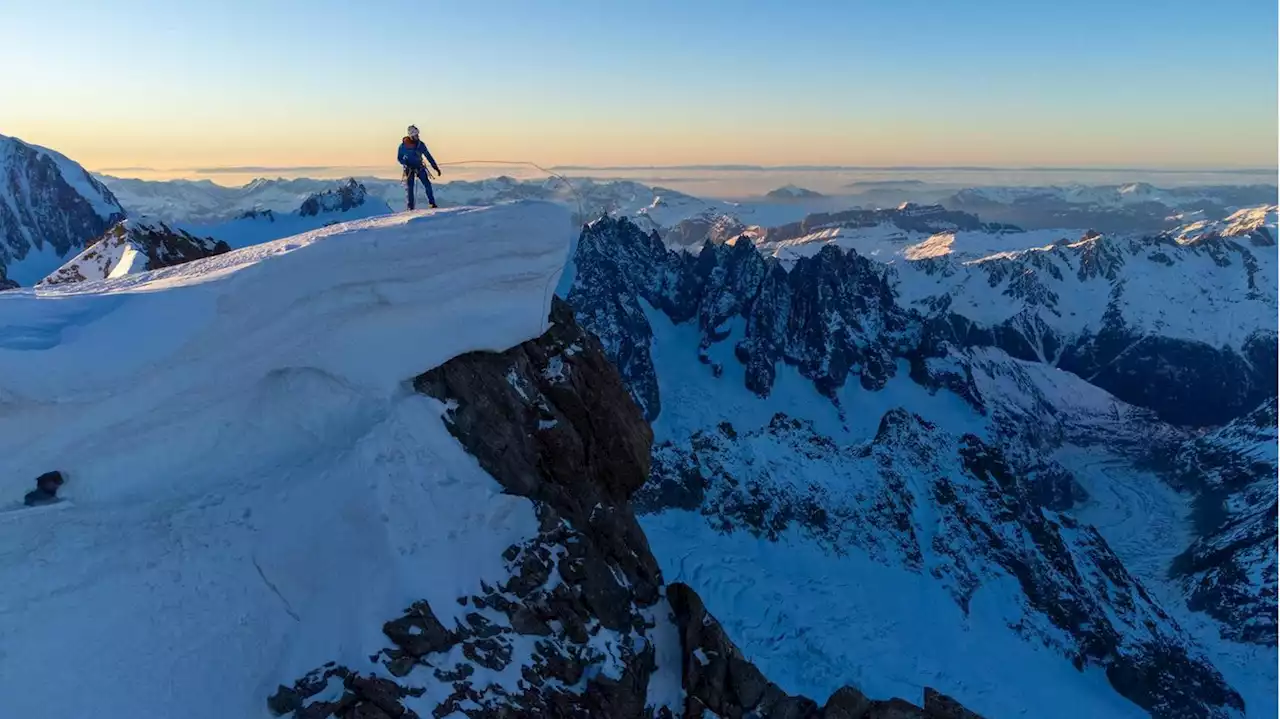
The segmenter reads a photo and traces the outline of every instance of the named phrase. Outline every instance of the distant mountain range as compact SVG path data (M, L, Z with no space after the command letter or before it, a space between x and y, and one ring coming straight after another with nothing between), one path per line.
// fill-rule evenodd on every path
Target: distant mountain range
M630 182L489 180L440 184L441 211L399 214L401 186L389 180L258 180L242 187L97 178L55 152L4 137L0 145L0 256L15 277L57 263L3 298L14 317L0 337L9 479L69 462L76 502L2 522L13 580L0 589L20 650L0 655L13 689L43 682L40 696L11 692L36 709L67 687L65 706L181 704L188 695L143 696L109 667L136 658L143 681L167 682L170 665L189 691L293 717L524 716L973 719L1011 716L1230 719L1276 715L1276 582L1277 210L1273 188L1120 186L950 189L944 199L849 208L795 187L752 202L727 202ZM49 639L42 620L68 624L94 651L77 653ZM219 663L174 663L172 637L182 635ZM153 596L156 615L82 611ZM73 661L77 683L50 676L29 658ZM875 184L867 192L924 194L930 185Z

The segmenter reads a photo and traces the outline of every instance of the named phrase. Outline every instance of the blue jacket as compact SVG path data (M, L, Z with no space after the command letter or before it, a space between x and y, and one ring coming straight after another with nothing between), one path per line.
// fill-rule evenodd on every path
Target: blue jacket
M422 167L422 160L424 156L434 170L439 173L439 167L426 146L420 139L416 140L406 135L398 147L397 158L400 164L406 167L413 168Z

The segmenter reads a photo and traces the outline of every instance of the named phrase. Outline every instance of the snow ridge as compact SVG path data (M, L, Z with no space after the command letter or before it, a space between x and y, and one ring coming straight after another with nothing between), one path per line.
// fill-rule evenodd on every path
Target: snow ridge
M0 310L9 320L0 340L0 494L20 498L33 476L56 466L70 477L53 512L0 512L0 576L4 576L0 688L17 714L73 716L257 716L276 677L299 676L326 661L364 662L384 644L380 623L423 597L447 611L457 597L507 575L502 550L537 535L537 520L527 501L506 495L444 429L439 402L405 392L405 380L462 352L505 348L542 333L550 299L546 289L562 269L571 234L568 212L548 203L518 203L499 207L402 214L334 225L296 237L125 277L0 294ZM82 649L70 656L48 634L54 625ZM48 670L55 664L77 678L74 692ZM201 661L180 660L197 647Z

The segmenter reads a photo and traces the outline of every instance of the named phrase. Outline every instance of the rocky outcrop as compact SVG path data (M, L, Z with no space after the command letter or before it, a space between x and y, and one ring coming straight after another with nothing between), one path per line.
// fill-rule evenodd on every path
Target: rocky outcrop
M254 208L245 211L238 215L235 219L242 220L256 220L260 219L271 223L275 223L275 214L273 210L269 209Z
M305 217L318 215L323 213L346 212L364 204L368 194L365 186L353 178L349 178L336 188L312 194L303 201L298 211L299 215ZM273 217L268 214L267 219L273 221Z
M1257 243L1269 236L1268 228L1241 222L1232 225L1232 236L1209 231L1131 238L1090 234L1077 242L993 256L976 262L959 262L948 257L909 263L901 269L899 286L926 323L925 340L966 347L998 347L1015 358L1049 363L1075 374L1127 402L1156 411L1166 421L1182 425L1204 426L1224 423L1277 395L1277 334L1274 328L1276 272L1274 251ZM981 320L994 300L1007 307L999 321ZM1171 320L1165 309L1173 297L1187 305Z
M1277 482L1277 415L1275 402L1271 401L1227 425L1188 442L1176 458L1177 469L1183 481L1198 491L1196 517L1198 539L1175 561L1173 571L1182 579L1188 593L1188 604L1193 610L1203 611L1221 622L1223 635L1234 640L1275 646L1277 630Z
M24 259L31 252L47 248L60 256L79 251L126 215L110 191L76 163L55 152L0 135L0 265L8 265Z
M661 237L667 245L673 247L700 247L705 243L722 244L747 232L749 228L734 216L711 211L683 220L666 229Z
M655 233L647 235L625 219L602 218L585 229L578 246L578 275L569 297L591 331L599 336L649 419L658 416L661 406L649 348L652 331L640 302L645 302L678 323L695 321L701 333L703 350L734 335L736 356L746 367L746 386L761 396L770 394L779 364L795 365L824 395L831 396L852 377L868 388L880 388L896 371L895 354L906 354L918 341L918 332L909 321L911 316L896 305L884 266L829 246L812 258L802 258L788 271L764 257L747 241L728 245L706 244L698 255L668 251Z
M652 432L596 339L578 327L568 306L556 299L550 328L543 336L502 353L478 352L460 356L414 379L414 389L443 402L448 430L508 492L534 502L540 526L537 535L503 553L509 579L476 595L458 597L461 618L446 625L428 602L418 601L381 627L388 641L367 672L330 664L278 689L267 702L273 712L301 718L451 716L458 712L474 719L506 717L688 717L676 691L665 704L651 685L684 686L688 696L709 698L716 679L692 668L709 649L741 658L688 587L666 587L628 499L648 478ZM894 715L821 713L810 699L786 696L760 677L761 696L747 707L739 694L736 706L776 719ZM748 716L723 704L724 718Z
M1016 629L1028 640L1054 648L1077 667L1100 666L1118 692L1158 717L1220 717L1242 707L1242 701L1194 643L1127 570L1095 529L1053 509L1025 478L1013 472L1002 452L974 435L954 436L902 408L885 413L873 441L847 447L817 432L812 423L779 414L763 429L740 432L728 423L693 435L686 446L669 441L656 448L651 481L637 494L637 507L651 513L672 505L697 511L719 532L746 531L773 542L797 534L835 554L857 551L881 562L935 578L966 614L976 593L1011 581L1020 589L1007 599L1024 607Z
M980 715L965 708L957 701L931 688L925 687L923 708L901 699L871 700L853 686L845 686L834 692L823 707L807 697L790 695L768 680L754 664L745 658L691 588L681 582L668 586L667 595L679 631L683 671L682 684L685 694L684 717L705 717L710 715L727 719L754 717L761 719L983 719Z
M605 217L585 228L577 252L578 278L569 297L589 329L599 335L650 420L662 409L649 349L652 333L644 306L658 310L674 323L697 322L704 349L732 338L735 355L745 368L745 385L759 396L769 395L779 366L794 365L821 393L832 398L850 379L876 390L895 374L898 358L912 362L945 354L944 346L998 348L1019 359L1053 364L1175 424L1205 425L1225 422L1277 394L1277 335L1268 318L1275 317L1275 262L1260 256L1255 240L1269 230L1238 222L1233 236L1211 232L1191 236L1113 239L1094 234L1078 242L964 262L945 257L914 261L897 269L831 245L785 269L776 259L762 257L749 241L727 245L705 244L699 254L667 250L655 232L646 234L628 220ZM785 239L842 223L892 223L908 229L981 226L975 217L936 209L910 208L815 215L793 225L770 229L762 241ZM1179 267L1189 287L1202 287L1203 321L1194 310L1166 335L1164 306L1153 302L1148 282L1158 255ZM1218 282L1239 284L1247 296L1247 318L1234 297L1222 297ZM1228 314L1234 325L1256 323L1256 331L1232 331L1233 342L1217 341ZM993 303L1012 308L1006 320L980 322ZM1097 318L1075 317L1096 310Z
M210 238L198 237L179 229L174 229L163 223L145 218L138 218L120 221L90 247L41 281L37 286L49 286L112 278L176 265L228 252L231 248L227 243Z

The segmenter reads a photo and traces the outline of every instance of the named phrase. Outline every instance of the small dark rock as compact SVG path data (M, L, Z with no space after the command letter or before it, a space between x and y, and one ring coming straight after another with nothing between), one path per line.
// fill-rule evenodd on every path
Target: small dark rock
M56 494L39 489L27 493L24 497L24 504L27 506L40 506L55 503L59 501Z
M395 677L402 677L406 676L410 673L417 662L415 657L405 652L393 650L388 653L388 659L384 663L388 671Z
M373 704L388 716L397 718L404 716L406 709L400 704L401 689L394 681L382 678L353 676L350 680L350 689L362 699ZM377 714L366 714L365 716L373 717Z
M454 683L462 681L474 674L474 667L469 664L462 663L455 666L453 670L436 669L433 674L439 681L447 683Z
M466 621L469 626L471 635L480 638L490 638L503 633L503 628L479 613L471 612L466 615Z
M269 697L267 701L268 709L276 716L281 716L287 714L296 710L302 706L302 697L293 689L279 684L277 691Z
M423 600L414 604L402 618L384 624L383 629L384 634L403 650L417 657L444 650L457 643L458 638L450 632L437 620L428 603Z
M512 652L510 645L496 638L488 638L465 642L463 646L463 653L467 658L483 667L496 671L505 668L511 660Z

